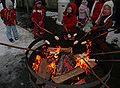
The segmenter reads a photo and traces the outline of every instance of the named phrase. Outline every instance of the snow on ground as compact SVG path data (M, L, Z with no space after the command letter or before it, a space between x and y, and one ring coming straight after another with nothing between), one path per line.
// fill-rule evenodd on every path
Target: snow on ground
M2 3L0 3L0 12L3 8Z
M10 85L10 83L18 77L18 73L17 73L18 71L17 70L23 67L21 65L20 61L21 62L23 57L25 57L25 50L22 50L9 47L0 45L0 88L13 88L12 85L11 83ZM9 39L8 41L5 31L6 33L6 29L5 26L0 18L0 42L8 44L22 47L27 48L32 41L34 40L33 38L33 34L30 33L22 28L18 26L17 27L19 38L19 40L18 40L13 43L9 42ZM4 85L6 87L1 87L2 83L3 85L4 83L8 83L9 85L8 86ZM15 85L14 83L13 87Z
M113 44L117 45L116 49L117 48L119 47L120 49L120 33L116 34L115 35L114 31L113 31L109 33L108 34L106 38L106 42L110 43L108 44ZM110 29L108 30L112 30L114 29Z

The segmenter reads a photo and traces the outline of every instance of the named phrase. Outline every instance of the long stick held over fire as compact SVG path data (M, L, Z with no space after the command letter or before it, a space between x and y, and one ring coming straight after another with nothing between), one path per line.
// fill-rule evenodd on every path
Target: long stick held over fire
M120 62L120 60L100 60L92 59L87 60L90 62Z
M31 51L39 52L43 52L53 54L57 53L55 52L51 52L53 51L48 52L46 51L36 50L28 48L25 48L17 46L7 44L3 43L0 42L0 45L2 45L15 48L18 49Z
M75 46L77 44L84 38L92 31L90 29L90 31L86 33L83 37L78 40L77 39L74 43Z
M41 27L34 21L35 24L41 29L42 29L48 33L54 36L56 40L59 40L59 37L54 35L54 34L46 29Z
M115 29L108 31L97 36L90 41L92 41L104 35L105 35L110 32L117 30L118 29ZM87 41L83 41L81 44L83 45L87 43Z
M80 56L88 66L90 71L91 71L96 78L107 88L110 88L107 84L103 82L103 81L94 71L89 64L84 58L86 56Z
M33 51L38 51L36 50L32 50L34 49L20 47L7 44L3 43L0 42L0 45L2 45L15 48L24 50Z

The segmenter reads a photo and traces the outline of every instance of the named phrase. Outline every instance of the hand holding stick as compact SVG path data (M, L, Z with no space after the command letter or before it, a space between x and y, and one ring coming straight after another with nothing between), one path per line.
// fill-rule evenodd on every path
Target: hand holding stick
M52 35L53 35L56 40L59 40L59 37L54 35L54 34L46 29L41 27L34 21L35 24L41 29L42 29L48 33Z
M69 34L65 24L63 24L63 26L68 34L68 38L71 38L71 35Z

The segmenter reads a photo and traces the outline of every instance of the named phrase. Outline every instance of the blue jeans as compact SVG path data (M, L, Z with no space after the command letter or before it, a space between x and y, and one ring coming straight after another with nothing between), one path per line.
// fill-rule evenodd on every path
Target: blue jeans
M13 32L14 38L18 38L18 35L17 30L15 25L11 25L13 26L6 26L7 32L6 30L6 34L9 40L10 39L12 38L12 36L11 32Z

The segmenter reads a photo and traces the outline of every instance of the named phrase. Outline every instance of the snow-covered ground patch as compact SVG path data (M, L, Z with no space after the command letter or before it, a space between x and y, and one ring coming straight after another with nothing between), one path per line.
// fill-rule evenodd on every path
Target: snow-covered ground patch
M0 45L0 88L16 88L14 86L19 84L16 84L16 82L13 82L21 75L18 72L23 70L24 69L21 65L25 62L22 63L20 62L25 60L21 59L25 57L25 50L22 50L18 49L5 46ZM17 27L19 38L18 40L13 43L9 42L9 40L7 38L6 34L6 30L5 26L0 18L0 42L16 46L20 46L21 47L27 48L32 41L34 40L33 38L33 34L30 33L22 28L18 26ZM19 70L20 68L21 70Z
M49 16L55 19L56 18L58 18L58 12L56 12L46 11L46 16Z

